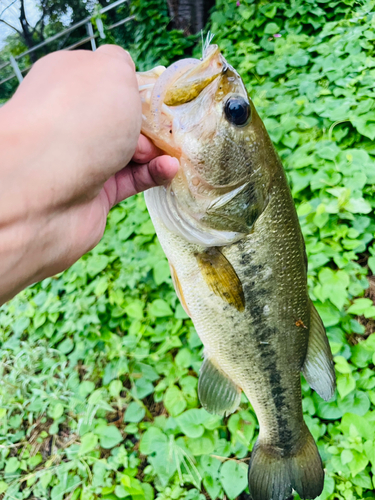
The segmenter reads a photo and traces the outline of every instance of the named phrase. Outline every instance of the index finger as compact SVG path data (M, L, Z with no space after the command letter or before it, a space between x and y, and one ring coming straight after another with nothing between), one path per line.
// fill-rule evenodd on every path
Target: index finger
M105 55L121 59L131 66L135 72L135 65L129 53L121 47L117 45L111 44L105 44L99 47L94 53L95 56L106 54Z

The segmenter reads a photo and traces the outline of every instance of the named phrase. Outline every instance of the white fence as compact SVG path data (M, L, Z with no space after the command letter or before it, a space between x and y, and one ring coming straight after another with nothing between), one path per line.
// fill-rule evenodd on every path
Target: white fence
M88 17L73 25L21 54L14 57L11 55L9 61L0 65L0 71L10 66L12 70L12 74L1 80L0 85L16 77L20 83L23 79L23 74L27 72L31 67L31 65L22 69L20 68L19 63L26 56L42 47L43 47L65 35L84 25L86 25L87 36L70 46L62 48L61 50L72 50L90 41L92 50L96 51L96 43L95 39L99 37L103 39L105 38L104 27L100 18L96 18L96 26L99 32L98 34L94 34L94 32L91 17ZM99 12L101 14L115 8L129 0L119 0L103 8ZM107 30L113 29L134 19L134 16L129 16L105 28Z

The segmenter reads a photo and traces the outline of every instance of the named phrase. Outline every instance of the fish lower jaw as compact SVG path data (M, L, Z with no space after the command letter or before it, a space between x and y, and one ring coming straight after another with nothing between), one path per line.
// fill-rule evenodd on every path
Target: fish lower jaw
M156 217L161 220L166 227L172 232L178 235L188 242L206 247L223 246L229 245L243 238L244 234L239 232L217 230L209 227L192 217L181 209L173 193L167 187L161 186L150 189L145 192L145 198L146 204L152 218Z

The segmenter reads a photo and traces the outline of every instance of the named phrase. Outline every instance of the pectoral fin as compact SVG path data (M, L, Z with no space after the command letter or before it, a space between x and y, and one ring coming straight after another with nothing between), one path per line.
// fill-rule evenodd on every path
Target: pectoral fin
M229 304L233 306L240 312L244 311L245 307L245 301L242 284L230 262L226 258L217 247L212 247L203 252L196 255L197 261L203 277L211 290Z
M310 386L327 402L332 397L336 387L334 365L330 348L323 323L315 307L310 300L310 327L308 347L306 358L302 370L305 377Z
M200 372L198 386L198 393L201 404L208 412L220 415L228 415L234 412L237 408L240 402L241 394L241 389L219 368L209 359L205 357Z

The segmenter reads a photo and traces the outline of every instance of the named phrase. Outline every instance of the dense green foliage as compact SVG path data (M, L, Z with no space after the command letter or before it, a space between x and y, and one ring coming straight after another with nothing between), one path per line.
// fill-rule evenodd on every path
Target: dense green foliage
M155 495L161 500L220 498L234 499L246 489L247 460L257 435L256 417L244 395L239 411L225 420L200 410L196 389L202 346L190 321L185 315L172 288L167 262L157 241L141 196L128 200L111 212L105 237L98 247L66 272L29 289L0 309L0 376L0 490L6 499L36 498L59 500L64 498L152 500ZM374 57L375 21L373 3L357 5L354 0L338 1L320 0L260 3L219 0L210 26L226 56L242 75L288 172L307 245L310 293L326 325L336 363L339 389L333 402L325 403L303 382L303 405L306 421L315 438L326 467L326 484L320 500L374 498L375 448L375 348L373 295L367 275L375 274L374 219L375 161ZM160 0L132 4L139 18L131 51L138 59L140 68L180 57L192 43L177 32L166 32L166 10Z

